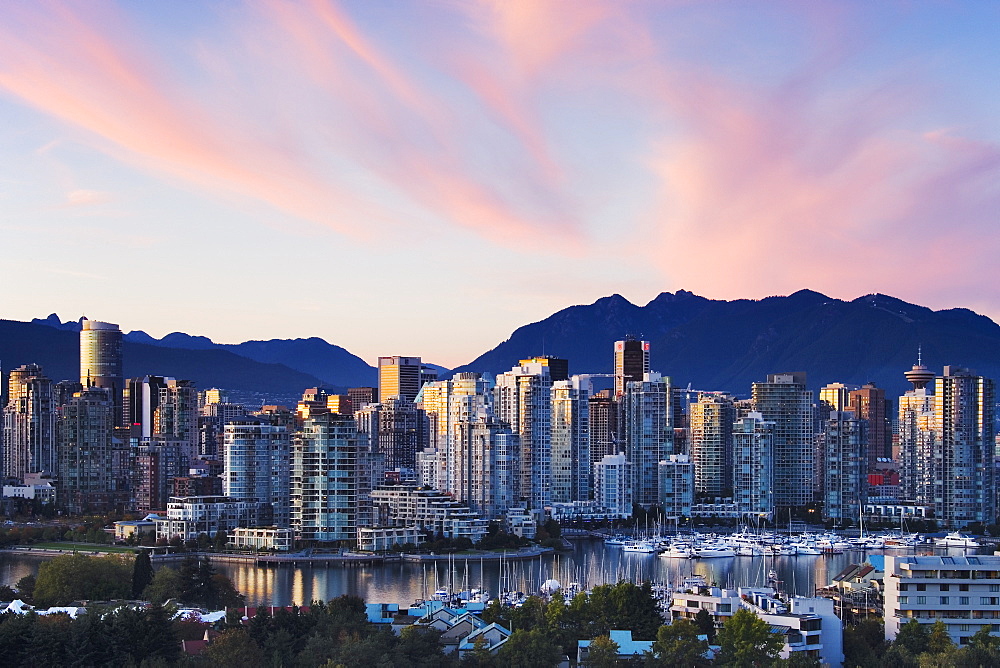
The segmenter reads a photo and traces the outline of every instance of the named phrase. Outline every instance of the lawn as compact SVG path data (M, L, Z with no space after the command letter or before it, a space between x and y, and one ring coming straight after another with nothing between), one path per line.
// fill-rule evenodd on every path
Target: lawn
M34 543L28 547L35 548L57 550L62 550L68 552L76 551L83 552L135 553L135 548L107 545L103 545L83 543L61 542L46 542L44 543Z

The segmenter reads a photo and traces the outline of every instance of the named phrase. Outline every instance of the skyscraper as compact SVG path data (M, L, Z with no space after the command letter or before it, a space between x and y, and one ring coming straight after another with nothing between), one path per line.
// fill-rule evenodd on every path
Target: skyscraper
M759 412L751 412L733 425L734 457L734 500L740 513L747 516L772 517L775 511L774 490L774 423L765 421Z
M935 449L934 412L934 396L927 386L936 376L922 362L918 354L918 363L903 375L913 384L913 388L900 397L898 404L898 423L901 495L907 501L914 503L931 503L934 496L932 468L924 463L933 460Z
M422 454L424 462L435 469L434 479L438 481L438 488L453 493L457 490L455 476L461 464L460 447L456 440L457 424L475 420L481 415L493 416L493 394L490 381L476 373L465 372L454 375L453 379L429 382L423 386L417 398L417 404L425 413L428 423L427 444L430 450ZM429 485L431 480L424 479Z
M630 465L633 478L633 502L647 509L659 502L659 484L658 463L673 454L673 430L670 403L672 396L669 378L662 377L658 372L645 373L641 380L628 382L623 399L624 412L625 453Z
M520 458L521 475L520 480L521 496L529 502L531 508L543 508L551 502L551 381L549 366L535 362L515 367L497 377L494 389L494 409L496 417L510 425L513 433L519 437L521 451Z
M892 429L888 418L889 408L884 389L878 388L874 383L868 382L859 389L851 392L850 397L849 408L860 418L868 421L868 460L867 465L870 470L875 463L879 458L892 458Z
M576 375L570 379L555 381L552 386L551 407L552 412L551 423L552 501L564 503L589 500L591 492L591 472L589 399L592 389L589 377Z
M611 390L604 389L591 396L588 403L590 415L590 448L592 465L598 463L607 455L617 454L619 450L618 439L619 429L618 425L619 407L611 395Z
M8 380L8 402L3 411L3 476L23 480L26 473L43 473L50 476L55 475L57 466L55 442L55 406L53 400L53 384L38 364L27 364L11 371Z
M366 436L358 433L354 417L327 412L305 420L300 431L295 433L292 440L291 479L291 525L298 539L306 541L354 541L357 537L357 528L371 522L371 481L369 477L371 451Z
M78 514L89 512L107 512L113 509L119 500L116 494L125 490L118 490L113 473L113 457L114 407L108 389L90 388L75 393L60 409L57 421L58 467L57 484L59 503L71 513Z
M767 382L757 382L752 385L752 402L754 411L759 412L764 421L773 423L773 452L774 504L778 507L802 507L814 501L815 446L812 401L813 393L806 389L806 373L782 373L769 375Z
M385 402L387 398L394 396L400 396L410 401L414 401L423 383L437 380L437 373L431 368L423 365L420 357L387 356L378 358L379 388L379 403Z
M701 393L697 402L691 404L689 417L691 438L690 450L695 469L695 489L697 493L713 497L722 497L732 494L733 484L733 426L736 416L732 398L722 393Z
M223 488L225 495L233 499L262 501L262 522L269 522L280 528L287 528L290 524L290 502L289 498L291 447L290 436L286 427L270 425L266 420L247 417L224 425L224 463Z
M117 324L95 321L84 318L81 323L82 327L80 334L80 381L84 388L97 387L109 390L115 408L115 426L121 426L123 414L121 410L124 385L122 352L123 346L122 333Z
M453 444L456 469L451 476L454 498L466 504L475 512L489 519L498 519L519 502L519 445L517 437L506 424L499 421L485 407L477 414L456 423Z
M628 338L615 342L614 351L615 398L620 397L625 393L628 382L637 381L642 381L644 375L650 371L650 362L649 358L650 348L649 342Z
M960 528L972 523L992 524L996 516L993 461L995 392L993 380L976 375L973 370L945 365L943 375L935 379L934 407L935 455L932 460L935 467L934 478L935 517L947 527Z
M842 411L834 410L829 413L823 423L823 483L822 487L823 513L825 518L843 522L858 520L862 506L866 500L868 463L867 447L868 443L867 433L869 425L867 420L859 419L853 411Z

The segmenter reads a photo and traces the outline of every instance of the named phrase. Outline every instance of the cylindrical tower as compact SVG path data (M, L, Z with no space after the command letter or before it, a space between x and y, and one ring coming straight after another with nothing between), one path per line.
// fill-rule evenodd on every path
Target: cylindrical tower
M120 426L122 419L123 362L122 351L123 346L122 333L117 324L108 323L83 319L80 335L80 381L84 388L91 387L103 388L110 391L115 409L115 426Z

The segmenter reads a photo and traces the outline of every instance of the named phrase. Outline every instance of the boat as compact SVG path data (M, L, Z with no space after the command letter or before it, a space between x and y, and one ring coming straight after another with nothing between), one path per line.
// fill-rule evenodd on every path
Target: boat
M628 541L622 548L623 552L628 552L650 554L658 552L657 546L651 541Z
M939 547L960 548L977 548L981 546L980 543L970 536L962 534L956 531L948 534L944 537L935 540L935 545Z
M678 542L673 544L670 548L661 554L661 556L672 558L691 558L695 556L694 551L691 546L686 543L682 543Z
M696 548L694 556L697 558L721 558L736 557L736 552L732 548L724 544L717 543L715 544L709 544Z

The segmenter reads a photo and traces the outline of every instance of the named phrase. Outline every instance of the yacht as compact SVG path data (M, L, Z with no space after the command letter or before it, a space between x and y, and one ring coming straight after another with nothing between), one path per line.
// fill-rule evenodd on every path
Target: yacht
M970 536L962 534L956 531L948 534L944 537L935 540L935 545L939 547L962 548L977 548L981 546L980 543Z

